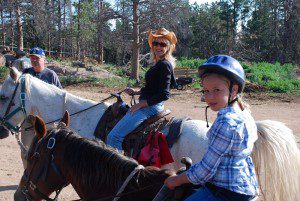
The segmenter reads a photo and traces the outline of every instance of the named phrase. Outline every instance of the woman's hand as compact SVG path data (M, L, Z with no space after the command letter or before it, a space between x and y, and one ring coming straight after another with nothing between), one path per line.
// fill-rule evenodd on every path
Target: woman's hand
M176 187L186 183L190 183L185 173L183 173L179 175L174 175L167 178L164 183L169 189L174 190L175 188Z
M127 93L127 94L132 96L133 95L138 95L139 93L139 91L132 88L127 88L123 91L126 93Z
M134 112L144 107L147 107L148 105L146 101L142 101L132 106L129 111L133 114Z

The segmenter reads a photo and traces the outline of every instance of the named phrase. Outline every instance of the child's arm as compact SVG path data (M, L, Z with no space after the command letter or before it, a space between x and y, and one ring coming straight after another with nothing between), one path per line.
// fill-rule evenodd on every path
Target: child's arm
M209 132L210 132L210 143L207 151L204 155L201 161L191 166L189 170L185 173L189 181L194 184L199 184L203 185L216 174L217 169L221 161L222 157L230 151L234 142L235 136L235 131L233 126L228 123L223 121L221 122L216 121Z

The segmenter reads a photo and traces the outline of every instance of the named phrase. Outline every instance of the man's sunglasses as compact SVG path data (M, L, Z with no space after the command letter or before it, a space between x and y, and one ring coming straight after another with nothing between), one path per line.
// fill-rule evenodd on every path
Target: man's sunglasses
M169 45L163 42L159 42L155 41L153 42L152 43L153 46L168 47L166 46Z

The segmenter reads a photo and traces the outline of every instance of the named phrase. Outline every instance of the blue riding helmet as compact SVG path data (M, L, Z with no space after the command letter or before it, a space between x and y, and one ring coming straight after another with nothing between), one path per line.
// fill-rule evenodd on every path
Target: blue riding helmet
M41 58L44 57L45 57L45 53L44 50L38 47L33 47L35 48L30 49L29 56L33 55Z
M239 86L238 92L241 93L243 90L245 86L245 74L243 68L239 62L235 59L227 55L215 55L210 58L203 64L198 68L199 77L201 78L204 74L209 73L214 73L223 75L229 79L232 83L232 84L237 83Z

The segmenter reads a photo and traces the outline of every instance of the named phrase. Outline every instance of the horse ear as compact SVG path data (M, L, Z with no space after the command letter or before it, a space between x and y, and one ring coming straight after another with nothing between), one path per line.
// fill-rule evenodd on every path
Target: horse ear
M15 81L19 78L20 74L20 73L15 67L11 67L13 68L10 68L10 77Z
M46 126L43 120L38 116L35 117L34 130L35 134L39 139L45 136L46 136L47 130L46 131Z
M68 111L66 110L64 115L60 122L61 122L65 123L66 127L69 127L70 121L70 116Z

